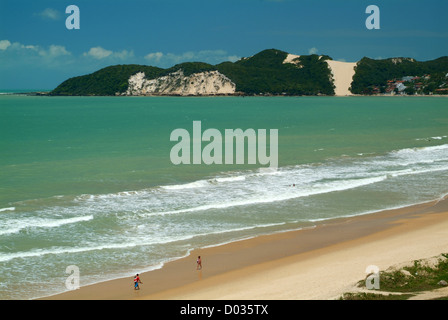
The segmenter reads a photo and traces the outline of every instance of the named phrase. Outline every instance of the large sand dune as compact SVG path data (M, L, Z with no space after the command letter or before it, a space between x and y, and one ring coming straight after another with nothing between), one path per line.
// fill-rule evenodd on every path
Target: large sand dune
M330 60L326 60L329 67L332 73L335 87L335 96L346 96L352 94L349 89L350 88L353 76L355 73L354 67L356 66L356 62L346 62ZM300 55L288 54L286 58L283 63L289 63L297 65L300 69L302 67L300 63Z
M345 62L330 60L326 60L332 72L334 80L335 90L335 96L345 96L353 94L349 90L352 80L353 76L355 73L354 67L356 66L356 62L353 63L349 62Z

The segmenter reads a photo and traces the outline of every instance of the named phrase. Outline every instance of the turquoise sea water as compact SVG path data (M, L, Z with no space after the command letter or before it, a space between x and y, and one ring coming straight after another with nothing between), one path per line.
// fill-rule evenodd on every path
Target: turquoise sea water
M0 95L0 299L28 299L65 291L66 267L73 264L80 268L81 286L160 267L165 262L185 255L193 248L216 245L258 235L312 226L318 221L337 217L364 214L441 198L448 193L448 99L441 97L244 97L44 97ZM225 129L278 129L278 155L279 167L277 171L260 170L261 165L172 165L169 152L176 143L169 140L173 129L184 128L192 134L193 121L201 121L202 129L216 128L224 135Z

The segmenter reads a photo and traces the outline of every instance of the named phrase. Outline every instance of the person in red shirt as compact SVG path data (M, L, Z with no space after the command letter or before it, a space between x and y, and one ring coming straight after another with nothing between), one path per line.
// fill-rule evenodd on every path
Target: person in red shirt
M139 277L139 274L135 274L137 275L134 278L134 288L135 290L139 290L140 289L139 287L139 283L142 283Z

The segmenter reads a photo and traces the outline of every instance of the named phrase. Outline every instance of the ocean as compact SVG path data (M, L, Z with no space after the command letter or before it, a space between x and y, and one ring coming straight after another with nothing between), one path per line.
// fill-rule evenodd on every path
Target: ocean
M32 299L66 291L67 266L79 267L80 286L122 277L162 267L164 263L187 255L192 249L214 246L260 235L312 227L317 223L334 218L368 214L385 209L396 208L443 198L448 192L448 99L443 97L60 97L0 95L0 299ZM261 164L173 164L169 155L176 142L169 139L173 130L180 128L192 133L193 121L201 121L202 130L216 129L224 135L225 129L278 129L278 168L269 170Z

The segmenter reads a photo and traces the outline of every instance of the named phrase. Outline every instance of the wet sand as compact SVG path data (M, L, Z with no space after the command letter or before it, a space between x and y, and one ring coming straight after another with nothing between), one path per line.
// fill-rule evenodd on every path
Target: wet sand
M140 274L142 282L139 290L133 290L133 277L107 281L49 297L43 299L93 299L100 300L117 299L121 300L138 299L163 300L179 299L204 300L220 299L224 300L237 299L256 300L297 299L307 300L316 299L337 299L343 292L350 291L357 282L366 277L366 268L370 265L375 265L384 270L393 265L419 259L432 257L448 251L448 199L394 210L389 210L357 217L343 218L322 222L313 228L262 236L218 246L194 250L187 257L167 263L160 269ZM196 270L196 259L199 254L202 258L203 270Z

